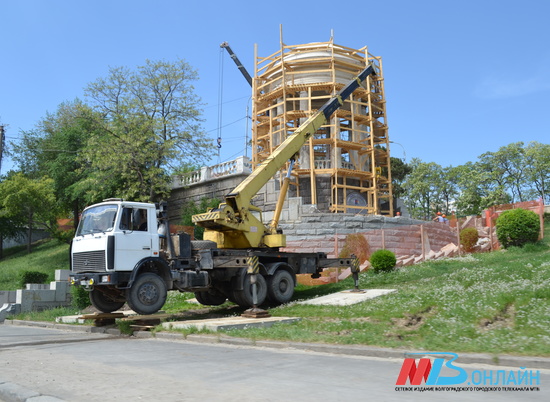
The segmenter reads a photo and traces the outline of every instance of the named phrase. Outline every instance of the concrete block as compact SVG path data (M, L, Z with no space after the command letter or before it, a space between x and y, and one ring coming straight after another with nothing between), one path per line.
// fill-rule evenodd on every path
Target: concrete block
M70 288L70 284L67 282L52 282L52 284L51 289L55 291L55 300L64 302L67 301L67 296L71 294Z
M348 223L348 224L351 222L357 222L363 224L361 223L365 222L365 217L361 216L351 215L353 216L346 216L344 215L342 219L342 221Z
M302 214L311 214L317 212L318 212L317 206L313 204L303 204L301 210L302 210Z
M305 237L311 234L311 232L309 230L305 229L299 229L297 230L296 231L296 235L299 236Z
M38 290L32 291L31 296L33 302L55 302L56 300L56 292L48 289L49 290Z
M364 224L363 222L359 222L349 221L350 222L346 222L346 227L350 229L362 229Z
M25 285L25 289L28 290L48 290L50 289L50 285L48 284L40 284L28 283L26 284Z
M306 216L302 216L302 222L305 223L312 223L321 222L321 217L317 215L310 215Z
M330 222L329 224L328 222L328 227L335 229L342 229L348 227L342 222Z
M69 279L70 270L56 270L55 273L55 281L68 281Z
M6 303L16 303L16 291L0 291L0 305L2 305Z
M288 212L289 212L288 216L288 220L291 221L295 221L299 219L301 208L302 210L302 197L292 197L288 199L289 207Z
M16 291L16 304L19 304L21 307L21 312L28 312L32 311L33 302L31 293L33 292L21 289Z
M315 232L316 235L334 235L335 233L334 229L316 229Z
M430 250L426 253L425 258L426 261L429 260L435 259L435 255L436 253L432 250Z

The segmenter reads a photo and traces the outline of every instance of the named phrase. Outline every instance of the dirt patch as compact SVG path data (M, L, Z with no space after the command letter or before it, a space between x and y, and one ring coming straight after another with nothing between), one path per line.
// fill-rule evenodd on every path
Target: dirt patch
M395 326L402 329L409 330L415 330L419 328L424 324L426 317L432 313L432 307L428 307L428 308L424 310L414 314L407 314L402 318L393 318L392 321Z
M507 304L499 313L492 318L484 318L479 321L479 326L482 330L487 331L494 329L507 328L513 327L514 323L515 313L515 306L512 304Z

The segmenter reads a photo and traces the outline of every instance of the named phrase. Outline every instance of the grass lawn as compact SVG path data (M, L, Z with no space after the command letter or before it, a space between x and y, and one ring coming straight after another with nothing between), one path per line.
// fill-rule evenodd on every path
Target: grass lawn
M428 262L386 273L365 272L360 275L360 287L364 289L375 288L397 288L397 292L350 306L322 306L300 305L297 301L352 288L353 284L351 278L339 283L314 287L298 286L292 303L268 310L274 316L302 316L300 321L288 324L277 324L269 328L256 328L226 331L226 335L257 339L289 340L300 342L321 342L339 344L356 344L416 350L550 356L550 228L547 224L545 238L542 242L519 248ZM62 261L61 255L67 256L67 250L58 244L36 250L35 256L13 257L12 264L20 269L51 259ZM201 308L186 301L194 295L170 292L164 311L171 313L180 313ZM208 308L204 306L197 313L219 316L240 314L243 310L228 302L221 306ZM2 273L8 261L0 262L0 290L5 288ZM50 312L43 320L51 320L56 312ZM40 319L40 313L34 313L32 319ZM28 315L16 317L22 319L31 319ZM197 330L183 330L185 334ZM20 258L27 262L14 262ZM30 260L40 255L37 260Z

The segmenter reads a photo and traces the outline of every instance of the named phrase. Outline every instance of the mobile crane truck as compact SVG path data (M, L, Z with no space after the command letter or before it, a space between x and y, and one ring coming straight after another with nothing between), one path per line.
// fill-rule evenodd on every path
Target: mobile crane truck
M374 67L369 65L285 139L281 145L230 193L225 196L225 202L205 213L194 215L192 219L195 224L205 228L204 240L194 241L185 233L171 235L166 212L166 203L158 204L131 202L120 199L108 199L101 203L87 207L83 212L70 249L71 272L70 280L73 285L82 286L88 291L93 306L106 313L118 310L126 303L138 314L154 314L164 305L168 289L194 293L198 302L205 305L220 305L228 299L243 307L259 307L266 301L275 306L290 301L294 292L297 274L308 274L318 278L323 269L331 267L351 268L357 287L359 267L358 258L328 258L325 253L280 252L286 245L286 239L278 224L293 164L301 147L331 116L368 76L375 73ZM261 210L250 202L261 188L289 160L290 166L284 179L272 221L267 226L263 223Z

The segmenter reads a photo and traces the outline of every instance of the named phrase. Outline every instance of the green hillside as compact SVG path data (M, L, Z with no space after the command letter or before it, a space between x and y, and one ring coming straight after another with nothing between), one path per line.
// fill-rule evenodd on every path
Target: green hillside
M42 241L35 245L31 254L27 254L26 249L22 247L4 250L5 257L0 261L0 290L15 290L21 288L19 283L22 272L27 271L35 271L47 273L49 277L48 281L53 281L55 277L55 269L69 269L69 245L55 240L48 241Z

